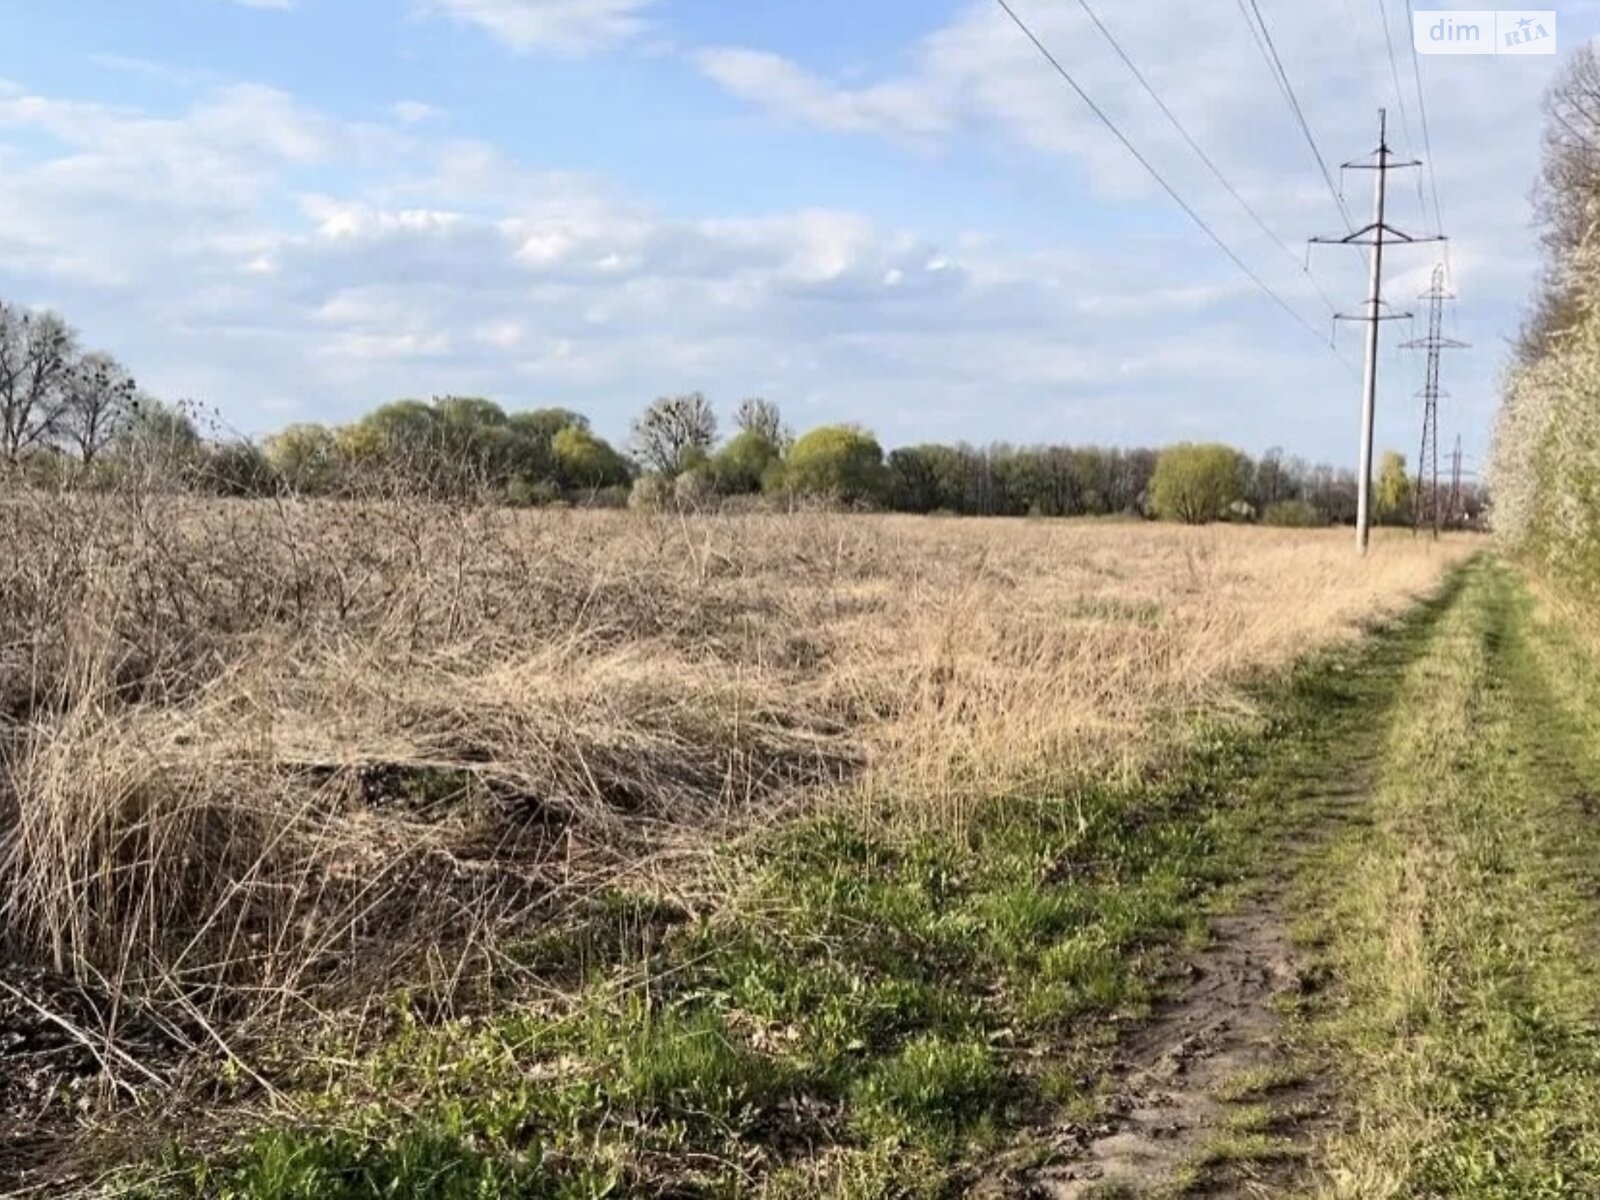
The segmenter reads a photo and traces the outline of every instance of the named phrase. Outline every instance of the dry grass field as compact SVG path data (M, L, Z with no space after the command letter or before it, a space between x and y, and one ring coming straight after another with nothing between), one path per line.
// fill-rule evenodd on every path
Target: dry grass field
M13 496L3 505L8 552L0 557L0 932L8 962L0 1013L56 1031L59 1047L0 1085L8 1129L48 1158L51 1094L73 1088L78 1117L190 1085L193 1072L248 1077L273 1094L261 1056L294 1029L356 1028L397 987L425 997L430 1013L469 1012L515 971L515 940L570 924L603 889L633 888L707 915L738 885L720 848L785 821L834 809L903 837L958 829L993 797L1064 788L1077 778L1135 780L1180 750L1196 713L1249 715L1241 683L1412 604L1476 545L1383 535L1368 561L1356 561L1347 532L836 515L668 516L348 502L223 502L150 495L107 499Z

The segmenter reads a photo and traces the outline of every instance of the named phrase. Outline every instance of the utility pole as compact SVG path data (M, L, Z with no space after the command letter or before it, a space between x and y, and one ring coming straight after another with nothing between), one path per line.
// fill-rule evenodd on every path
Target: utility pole
M1415 237L1394 228L1386 223L1387 174L1392 170L1421 166L1420 160L1396 162L1387 144L1386 109L1379 109L1379 144L1370 161L1362 160L1344 163L1341 170L1370 170L1375 172L1373 219L1369 225L1341 237L1312 238L1312 244L1371 246L1368 295L1362 315L1337 314L1335 319L1367 323L1363 378L1358 486L1357 545L1359 553L1367 553L1371 520L1372 470L1380 321L1411 317L1409 313L1383 313L1382 291L1383 247L1388 244L1411 244L1446 240L1442 234L1431 237Z
M1442 263L1434 268L1430 289L1418 297L1430 301L1428 336L1402 343L1403 348L1428 350L1425 386L1418 394L1425 400L1421 448L1419 454L1413 516L1413 532L1420 530L1424 511L1430 511L1433 537L1437 540L1440 529L1440 506L1437 433L1438 400L1448 394L1440 390L1440 360L1443 349L1467 348L1467 343L1444 337L1442 333L1443 302L1455 296L1445 288L1445 270Z

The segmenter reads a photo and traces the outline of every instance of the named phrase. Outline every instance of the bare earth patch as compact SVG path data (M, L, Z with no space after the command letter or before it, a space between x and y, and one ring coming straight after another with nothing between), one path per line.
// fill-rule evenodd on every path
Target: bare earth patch
M1278 907L1270 902L1216 920L1214 943L1189 963L1193 981L1179 1000L1159 1011L1148 1027L1132 1039L1119 1066L1112 1118L1101 1127L1066 1130L1057 1161L1033 1173L1025 1182L1031 1195L1067 1200L1122 1190L1140 1195L1172 1184L1216 1157L1233 1153L1226 1140L1241 1104L1269 1090L1275 1100L1309 1101L1310 1091L1292 1080L1292 1050L1284 1044L1280 1001L1301 991L1303 984L1295 951ZM1284 1171L1289 1148L1275 1146L1269 1161L1238 1161L1238 1195L1272 1195ZM1263 1081L1238 1100L1231 1098L1240 1081Z

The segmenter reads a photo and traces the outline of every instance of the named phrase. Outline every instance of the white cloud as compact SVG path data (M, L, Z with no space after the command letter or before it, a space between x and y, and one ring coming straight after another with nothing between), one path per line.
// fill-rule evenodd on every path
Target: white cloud
M779 113L820 126L841 131L885 133L918 139L949 130L953 115L948 100L915 80L890 82L859 89L831 85L775 53L724 46L701 51L695 59L703 72L730 92Z
M696 66L731 94L782 120L925 147L960 149L969 168L987 173L1020 160L1034 169L1053 160L1071 164L1103 199L1084 198L1071 176L1060 181L1065 243L1114 245L1116 266L1162 256L1164 278L1148 288L1127 287L1114 269L1101 280L1067 284L1073 317L1146 329L1153 345L1125 356L1133 379L1157 362L1190 363L1204 376L1220 365L1204 356L1170 354L1171 331L1222 312L1250 310L1261 341L1296 346L1322 371L1330 361L1196 230L990 0L971 0L949 23L910 46L896 67L875 76L820 73L767 50L725 47L699 54ZM1286 247L1273 244L1192 152L1077 5L1044 0L1014 0L1026 21L1109 116L1236 251L1316 328L1328 328L1329 314L1300 267L1306 236L1339 232L1342 219L1241 15L1232 5L1185 7L1151 3L1102 6L1102 17L1169 106ZM1514 327L1538 257L1528 227L1527 190L1537 168L1540 93L1549 81L1557 59L1431 58L1421 62L1453 270L1463 289L1463 334L1480 344L1450 364L1458 392L1492 396L1505 333ZM1278 47L1323 155L1331 164L1365 155L1376 141L1376 107L1389 108L1391 144L1407 157L1423 153L1402 7L1390 6L1403 98L1396 99L1377 6L1320 0L1266 11ZM1343 250L1317 250L1312 264L1337 307L1351 307L1364 290L1362 256ZM1389 256L1387 292L1396 303L1410 300L1433 267L1438 248L1417 248ZM1392 180L1390 220L1416 233L1432 233L1431 199L1421 202L1412 176ZM1383 376L1395 393L1384 411L1408 418L1417 365L1397 352ZM1594 32L1595 7L1563 17L1568 45ZM1367 208L1367 175L1352 175L1349 208L1358 221ZM970 270L984 272L989 255L973 254ZM1071 236L1082 221L1093 231Z
M1030 185L1060 190L1059 219L1016 232L974 208L970 234L902 228L924 210L916 196L877 220L803 193L781 211L663 212L584 174L538 170L483 141L457 137L418 100L400 101L376 124L337 119L272 88L196 82L177 113L93 104L0 86L0 295L57 306L161 393L208 398L246 430L293 418L342 420L394 395L475 392L515 404L561 402L590 411L603 432L620 435L637 406L661 391L703 388L719 400L759 390L787 404L792 422L863 419L893 443L935 437L1159 440L1201 432L1249 441L1254 429L1320 454L1349 443L1347 379L1181 219L1016 32L975 6L913 47L902 71L866 81L821 75L764 50L709 49L692 61L727 90L788 120L916 147L960 147L963 160L938 169L999 180L1018 161ZM1337 216L1242 24L1201 9L1180 29L1162 5L1122 6L1106 16L1175 109L1295 251L1305 233L1332 232ZM1539 63L1425 62L1433 94L1453 97L1430 112L1458 273L1479 295L1520 296L1529 264L1523 193L1533 168ZM1028 1L1023 9L1119 121L1286 298L1314 318L1319 305L1307 279L1230 204L1070 7ZM1281 46L1326 154L1337 160L1368 148L1372 120L1359 58L1337 51L1342 5L1325 0L1280 31ZM550 4L437 0L429 11L480 25L518 49L584 50L637 33L644 3ZM1360 256L1332 251L1318 266L1341 305L1361 292ZM1386 413L1409 445L1411 365L1392 357ZM1432 263L1396 254L1390 296L1403 300ZM1415 225L1415 198L1402 180L1395 219ZM1084 173L1116 203L1096 202L1077 182Z
M480 27L516 51L552 50L572 53L591 50L627 39L643 31L646 24L643 14L656 0L418 0L418 12L426 16L440 16Z
M170 64L134 56L97 52L86 55L87 61L97 67L160 82L182 86L190 86L206 81L207 75L203 72L174 66Z
M523 342L525 334L523 326L515 320L498 320L480 327L476 332L477 341L503 351L513 350Z
M441 116L441 110L424 102L412 100L404 100L395 103L391 110L402 123L415 124Z
M981 236L941 243L843 211L817 209L730 218L671 218L613 195L589 177L531 171L483 144L336 120L265 88L217 88L175 117L72 103L32 94L0 98L0 128L48 131L59 145L29 164L6 160L8 187L0 197L0 256L25 303L58 303L88 338L125 357L154 389L216 401L233 424L249 429L291 418L341 420L394 395L472 391L515 403L557 400L591 411L601 429L619 435L636 405L659 391L701 387L721 396L761 389L792 401L795 420L881 419L890 438L920 436L914 420L925 411L936 428L962 410L997 418L1002 396L1124 388L1114 347L1100 344L1117 324L1073 311L1076 290L1117 277L1130 293L1159 292L1163 283L1085 256L1009 255ZM1205 374L1259 373L1262 364L1241 354L1239 362L1185 360L1186 384ZM325 167L349 164L360 183L331 192ZM1172 374L1152 367L1139 382L1163 387Z

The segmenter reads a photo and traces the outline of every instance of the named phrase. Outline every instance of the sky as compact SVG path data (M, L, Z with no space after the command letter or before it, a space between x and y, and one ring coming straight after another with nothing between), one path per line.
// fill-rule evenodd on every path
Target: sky
M1012 0L1014 8L1104 112L1292 316L1207 237L1070 88L993 0L145 0L9 0L0 19L0 299L62 312L88 346L116 354L151 393L213 409L225 429L256 436L295 421L345 422L392 398L483 394L510 409L559 405L587 412L599 432L623 441L631 418L657 395L702 390L725 416L750 394L776 401L795 430L844 420L872 428L887 446L933 441L1150 445L1213 439L1345 464L1356 461L1361 328L1334 328L1327 301L1354 311L1366 292L1363 250L1306 246L1306 238L1347 232L1335 188L1358 225L1371 213L1371 173L1338 170L1373 151L1382 104L1396 153L1424 158L1423 110L1432 169L1391 175L1390 220L1413 234L1449 234L1450 334L1473 345L1445 359L1442 435L1480 458L1489 439L1499 377L1539 265L1528 197L1538 167L1540 98L1567 52L1600 31L1600 2L1557 8L1558 56L1425 56L1413 63L1405 0L1258 0L1317 151L1306 140L1238 3L1089 0L1098 16L1236 194L1190 148L1075 0ZM1383 327L1377 440L1416 456L1424 361L1398 344L1423 330L1395 320ZM1384 295L1413 312L1441 249L1423 244L1389 252Z

